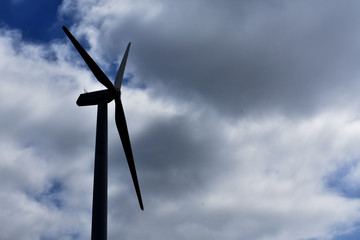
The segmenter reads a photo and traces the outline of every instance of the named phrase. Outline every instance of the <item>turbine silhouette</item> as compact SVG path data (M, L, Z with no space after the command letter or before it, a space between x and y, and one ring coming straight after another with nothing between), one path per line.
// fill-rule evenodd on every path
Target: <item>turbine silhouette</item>
M98 81L108 89L81 94L76 102L78 106L98 105L96 135L95 158L94 175L93 198L92 231L92 240L99 239L107 239L107 233L107 152L107 104L115 99L115 120L127 161L139 203L141 209L144 209L140 190L129 136L124 112L121 100L121 87L127 59L131 43L128 44L115 79L115 83L113 84L95 62L88 54L66 27L62 26L64 31L92 72Z

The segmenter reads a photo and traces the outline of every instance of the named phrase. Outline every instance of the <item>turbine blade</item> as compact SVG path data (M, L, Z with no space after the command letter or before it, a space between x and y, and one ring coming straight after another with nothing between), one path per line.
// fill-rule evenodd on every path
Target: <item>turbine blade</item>
M124 72L128 56L129 51L131 44L131 42L129 42L127 46L127 48L125 52L119 68L116 76L115 83L115 88L118 90L122 89L121 88Z
M120 98L116 98L115 101L115 119L117 127L122 143L127 160L129 168L134 185L136 192L139 204L141 209L144 210L140 189L136 172L135 164L132 151L131 146L130 140L127 127L125 116L121 100Z
M113 84L112 83L105 74L88 54L80 44L65 26L63 26L63 29L66 34L73 44L79 53L90 69L98 81L101 83L115 94L116 90Z

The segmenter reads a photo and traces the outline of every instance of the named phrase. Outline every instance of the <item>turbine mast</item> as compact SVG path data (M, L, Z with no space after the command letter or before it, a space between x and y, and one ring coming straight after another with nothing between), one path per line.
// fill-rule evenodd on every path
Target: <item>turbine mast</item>
M91 240L98 240L107 239L107 206L108 166L108 128L107 105L107 101L101 101L98 103L97 116L96 138L95 149L94 179L93 186L93 198L92 219L91 236Z

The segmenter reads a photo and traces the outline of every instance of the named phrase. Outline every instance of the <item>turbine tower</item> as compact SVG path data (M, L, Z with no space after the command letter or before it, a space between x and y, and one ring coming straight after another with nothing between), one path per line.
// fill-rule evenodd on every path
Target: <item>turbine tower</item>
M129 43L127 47L116 76L114 85L79 43L65 26L62 28L90 69L98 81L108 89L81 94L76 102L78 106L98 105L97 114L96 141L95 148L94 180L93 191L92 225L91 232L91 240L103 240L107 239L107 185L108 179L107 175L108 167L108 152L107 125L108 121L107 116L107 104L115 99L115 121L121 140L132 178L140 207L143 211L143 206L141 194L137 177L135 165L129 136L124 112L121 100L121 86L127 59L131 43Z

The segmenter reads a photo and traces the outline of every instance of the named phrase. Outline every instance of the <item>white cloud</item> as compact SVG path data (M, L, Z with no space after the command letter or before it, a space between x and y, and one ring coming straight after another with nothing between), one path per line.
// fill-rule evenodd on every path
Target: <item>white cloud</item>
M64 45L53 44L45 46L22 42L20 32L5 30L1 30L0 45L0 70L2 74L0 94L3 100L0 104L1 119L0 123L2 127L0 141L0 147L2 154L1 163L1 175L2 181L0 202L2 207L0 236L4 239L37 239L41 237L59 237L59 239L69 239L69 235L78 233L85 234L82 229L89 224L89 216L88 209L91 205L91 163L88 159L92 154L83 153L83 149L87 149L87 128L93 125L93 121L88 123L89 119L81 119L87 115L80 115L76 108L75 98L83 84L93 86L88 77L88 73L66 61L65 57L68 47ZM46 204L38 201L41 194L48 192L54 182L60 182L64 190L63 195L57 196L62 208L57 208L55 204L50 202ZM60 58L48 61L48 54L53 54ZM59 48L63 49L61 54L55 53ZM72 197L78 201L71 201ZM80 140L85 137L85 142Z
M339 165L351 162L359 153L357 145L359 141L359 119L350 109L325 111L310 118L298 120L288 119L280 115L268 115L266 119L256 119L252 117L245 117L236 121L221 117L209 109L197 112L196 106L185 109L181 108L182 113L169 119L174 125L162 120L160 126L149 127L154 130L147 138L145 127L140 136L135 137L134 143L137 155L140 160L140 176L144 192L146 211L142 214L128 212L117 208L117 204L112 205L115 212L121 211L123 215L136 215L135 219L118 220L115 226L127 226L123 229L114 231L119 235L130 232L132 239L149 235L151 239L171 237L175 239L190 239L195 236L199 239L237 238L256 239L306 239L313 238L328 239L351 227L359 218L358 210L360 202L356 199L350 199L340 194L341 189L327 189L327 178ZM149 150L143 145L139 145L138 137L146 137ZM134 108L127 108L131 116ZM140 231L136 226L144 226Z

